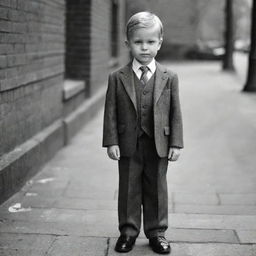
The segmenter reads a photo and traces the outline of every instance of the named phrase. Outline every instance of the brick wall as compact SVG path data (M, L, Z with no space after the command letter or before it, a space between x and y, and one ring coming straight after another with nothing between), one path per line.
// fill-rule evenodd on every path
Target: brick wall
M50 1L44 0L1 0L0 3L0 155L11 150L16 146L22 143L61 116L62 105L61 100L63 73L64 71L64 15L65 9L64 0L54 0Z
M112 1L118 5L118 43L119 53L116 57L116 62L122 64L127 61L127 52L124 48L124 30L125 0L84 0L79 1L67 0L0 0L0 203L21 187L25 181L35 174L71 137L103 106L108 73L113 67L111 60L111 33Z

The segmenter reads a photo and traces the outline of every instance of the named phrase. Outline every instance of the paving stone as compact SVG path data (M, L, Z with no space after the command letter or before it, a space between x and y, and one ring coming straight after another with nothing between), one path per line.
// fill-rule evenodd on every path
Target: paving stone
M65 192L64 196L66 197L75 198L96 199L94 200L112 200L114 199L116 186L114 184L111 188L103 187L102 184L104 184L104 181L101 182L97 181L97 182L93 184L94 183L86 184L87 183L79 184L75 183L70 185Z
M68 184L68 181L64 181L60 180L61 181L55 180L53 180L53 181L45 183L46 184L34 183L27 191L27 192L40 194L41 195L47 197L55 197L63 195L64 191L65 191ZM47 177L47 179L55 179L52 177Z
M57 198L53 197L47 197L44 195L33 192L27 192L27 195L23 197L21 201L20 202L23 206L25 208L29 207L36 208L51 208L53 207L55 202L56 202Z
M220 203L226 205L224 204L245 205L256 205L256 193L254 194L219 194L220 199Z
M243 245L221 244L189 244L175 243L177 244L172 244L172 256L255 256L255 249L256 248L251 245Z
M102 256L106 255L107 247L107 239L99 238L77 237L58 237L54 242L51 247L49 251L48 250L47 255L52 256L72 256L70 255L77 256Z
M256 215L256 206L248 205L210 205L180 204L175 204L174 208L174 212L177 213L189 213L208 214L212 214L231 215Z
M105 237L116 237L119 235L117 223L113 224L108 224L107 222L103 225L88 225L76 223L61 223L37 222L29 221L31 222L19 221L5 221L0 223L0 234L6 233L33 234L39 234L62 235L71 235L75 236L77 235L82 236Z
M202 204L213 205L217 205L219 202L218 198L216 194L212 194L186 193L174 193L174 203L183 204Z
M190 228L213 229L241 229L256 230L256 225L255 216L241 215L218 215L196 214L179 214L175 213L173 214L169 214L169 226L173 228Z
M96 200L92 199L76 198L60 197L53 205L53 207L57 208L76 209L98 210L117 210L117 201L115 200Z
M220 230L198 229L181 229L169 228L166 233L166 236L170 241L175 242L181 242L208 243L212 243L216 242L221 243L239 243L239 242L235 233L233 230Z
M256 230L236 230L237 236L238 234L239 239L241 242L242 243L252 243L256 244Z
M50 246L54 239L54 236L46 235L39 235L35 236L34 234L15 234L7 233L9 234L0 233L0 255L6 256L9 255L26 256L45 255L45 253Z
M108 211L104 210L100 211L90 210L83 210L61 209L37 209L33 208L28 212L23 212L9 213L7 210L5 213L1 212L0 219L3 219L15 221L30 221L37 222L66 223L70 223L72 224L79 223L82 225L103 225L107 223L115 223L116 219L117 219L117 215L116 211Z

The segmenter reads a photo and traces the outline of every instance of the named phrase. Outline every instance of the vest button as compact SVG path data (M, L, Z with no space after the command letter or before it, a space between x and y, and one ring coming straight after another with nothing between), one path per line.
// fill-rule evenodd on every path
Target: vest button
M147 91L143 91L143 93L145 96L148 92Z
M143 105L144 110L146 107L147 109L147 105Z

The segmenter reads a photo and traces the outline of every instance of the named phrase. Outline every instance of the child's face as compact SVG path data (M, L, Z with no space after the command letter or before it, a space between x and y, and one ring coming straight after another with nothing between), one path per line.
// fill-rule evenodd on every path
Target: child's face
M128 41L126 41L126 44L130 51L133 57L137 59L142 65L148 65L157 54L157 53L161 46L162 42L162 38L160 38L159 33L159 29L157 25L154 26L150 28L140 28L132 32Z

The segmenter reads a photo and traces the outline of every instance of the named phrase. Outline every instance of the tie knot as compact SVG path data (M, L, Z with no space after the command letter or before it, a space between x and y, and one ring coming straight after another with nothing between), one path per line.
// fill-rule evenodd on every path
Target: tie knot
M148 66L141 66L140 69L142 72L142 73L146 73L149 69Z

